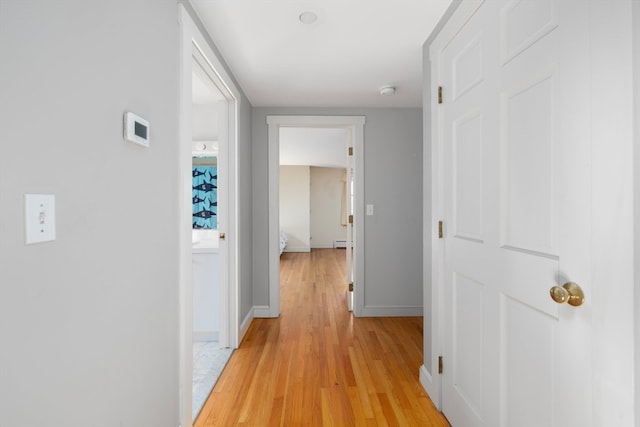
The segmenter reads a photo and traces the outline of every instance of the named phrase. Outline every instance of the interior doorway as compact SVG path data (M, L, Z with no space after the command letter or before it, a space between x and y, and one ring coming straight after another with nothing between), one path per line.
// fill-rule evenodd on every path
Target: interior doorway
M350 164L348 147L352 144L349 130L345 128L282 127L279 134L280 172L279 182L280 196L279 204L281 256L287 258L283 253L301 253L330 248L344 250L346 255L344 262L347 266L352 266L351 260L352 246L352 225L349 221L352 201L351 171L346 170ZM348 284L353 274L349 272L339 282ZM350 312L352 306L349 302L347 306ZM348 291L348 303L352 293Z
M238 336L237 205L236 185L237 181L236 158L238 102L240 94L217 57L185 8L180 4L180 15L182 39L181 46L180 142L178 151L179 171L178 185L179 189L179 243L178 247L180 292L180 406L182 426L191 426L197 410L194 405L194 340L217 340L217 347L237 348ZM195 183L194 178L203 178L202 182ZM195 305L194 296L198 299L199 306Z
M228 182L225 164L228 160L226 155L220 156L220 142L228 142L227 101L211 76L211 70L203 56L198 52L194 52L192 72L192 231L192 259L193 273L192 277L193 365L192 414L195 419L202 409L230 356L229 310L225 302L229 293L228 270L221 258L228 258L228 254L221 251L220 227L225 227L229 210L224 206L229 197L224 197L227 190L224 185Z
M269 168L269 303L268 312L255 314L259 317L278 317L280 313L280 198L279 191L280 180L279 173L281 128L322 128L345 129L347 137L346 147L351 149L344 153L351 158L346 180L354 185L349 185L349 191L353 191L353 197L346 198L353 204L346 209L351 212L347 228L347 248L352 247L353 252L346 250L350 255L347 275L348 279L344 286L347 292L349 280L354 284L348 294L349 307L358 317L364 305L364 293L365 289L363 260L364 256L363 237L364 227L364 212L363 208L364 182L362 174L364 158L363 154L365 117L361 116L268 116L269 136L268 158ZM349 242L352 238L354 243Z

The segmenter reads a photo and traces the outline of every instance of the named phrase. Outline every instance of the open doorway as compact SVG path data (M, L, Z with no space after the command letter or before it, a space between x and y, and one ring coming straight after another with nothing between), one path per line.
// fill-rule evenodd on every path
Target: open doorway
M192 251L193 273L192 277L193 301L192 319L193 323L193 361L192 416L197 417L233 351L229 346L229 322L228 311L223 303L229 285L225 283L228 275L220 265L220 234L218 213L225 209L224 200L219 204L219 192L225 191L219 183L218 169L225 170L223 164L226 159L220 157L220 140L225 138L225 133L221 122L226 116L227 101L207 72L207 65L200 53L194 53L192 73L192 232L193 247ZM220 177L224 183L222 173Z
M180 377L181 421L184 426L190 426L216 381L210 376L220 362L209 354L194 361L195 343L210 343L209 348L233 349L238 346L237 215L236 177L237 114L240 95L222 65L185 8L181 4L180 11L182 37L181 54L180 138L178 153L179 165L179 245L178 252L180 268ZM206 372L193 372L203 360L206 365ZM194 388L194 380L203 380L201 391Z
M288 127L280 129L280 216L281 232L287 236L286 252L307 252L311 249L336 247L336 243L345 248L347 219L346 214L346 178L348 131L343 128L317 128Z
M348 190L353 192L353 198L347 197L348 201L352 202L352 206L346 207L347 215L346 247L354 249L345 251L352 256L348 260L347 280L345 284L345 292L349 292L347 298L349 302L347 309L353 309L355 316L359 315L364 304L364 251L362 240L355 236L363 236L364 226L363 207L364 179L357 171L363 171L364 116L267 116L267 122L269 129L269 291L269 303L268 312L257 314L257 317L277 317L280 313L280 191L280 181L279 177L281 130L292 128L307 128L340 129L345 131L347 140L344 155L351 163L346 169L345 182L349 183ZM349 280L354 284L349 291ZM351 244L352 237L355 242Z
M280 235L281 249L281 262L289 262L289 253L307 252L330 249L336 249L340 252L344 251L345 258L351 255L352 245L347 242L352 234L349 220L352 187L348 185L347 169L350 143L350 131L344 128L281 127L279 138L280 145L279 188ZM351 301L351 293L346 286L343 291L347 293L347 301ZM345 284L349 283L351 273L340 280ZM351 304L347 304L347 308L351 311Z

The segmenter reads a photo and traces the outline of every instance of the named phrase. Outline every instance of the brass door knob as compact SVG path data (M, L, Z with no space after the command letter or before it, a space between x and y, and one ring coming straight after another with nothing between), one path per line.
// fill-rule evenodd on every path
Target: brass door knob
M551 297L555 302L560 304L565 302L573 306L579 306L583 304L584 300L584 293L580 286L573 282L568 282L561 286L555 286L550 289L550 293Z
M219 233L219 239L221 240L225 240L226 236L224 232L220 232L222 233Z

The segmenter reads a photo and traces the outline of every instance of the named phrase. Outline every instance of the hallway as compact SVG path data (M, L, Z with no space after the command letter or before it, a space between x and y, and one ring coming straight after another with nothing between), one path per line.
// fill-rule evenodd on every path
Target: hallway
M281 316L277 319L254 319L239 349L235 351L195 423L195 427L244 425L249 426L429 426L448 427L447 421L434 407L418 382L418 372L422 356L422 318L355 318L346 310L345 251L338 249L316 249L309 253L283 253L281 260Z

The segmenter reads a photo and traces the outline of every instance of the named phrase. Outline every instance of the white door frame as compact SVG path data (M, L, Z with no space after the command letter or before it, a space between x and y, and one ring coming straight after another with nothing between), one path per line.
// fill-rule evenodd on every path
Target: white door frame
M430 167L431 209L430 215L431 223L424 229L429 229L431 233L425 233L425 239L424 246L430 246L431 258L431 266L430 277L425 273L424 281L431 280L431 321L432 341L429 346L425 345L424 351L431 351L431 367L422 366L420 370L420 381L437 409L442 411L442 377L438 374L439 364L438 356L443 353L444 341L444 255L445 251L444 240L439 238L439 230L438 221L444 217L444 171L445 167L443 155L444 151L443 142L440 136L441 129L439 112L437 108L436 99L425 97L424 102L430 104L424 106L425 110L430 107L431 115L430 119L431 159ZM439 55L448 43L482 4L484 0L454 2L447 13L449 17L442 23L443 28L436 34L432 34L427 42L436 39L429 47L429 58L424 62L430 66L430 70L422 70L431 78L423 83L430 86L430 94L436 94L438 90ZM430 184L425 181L425 186Z
M353 221L349 221L349 216L354 214L353 204L353 200L355 196L353 188L355 178L352 153L354 149L353 144L353 137L349 131L347 146L347 157L345 179L345 199L344 203L346 208L346 259L346 283L350 286L354 284L354 238ZM354 311L354 291L347 291L347 308L350 313Z
M238 248L239 236L237 216L237 145L240 92L235 86L231 78L184 6L179 4L179 19L181 32L180 45L180 66L179 121L180 135L177 153L179 166L178 186L179 236L178 251L179 265L180 381L179 385L180 417L183 426L191 426L193 422L192 416L193 346L192 231L192 211L191 207L192 189L191 171L192 167L192 71L194 52L207 61L208 74L227 101L226 115L228 122L220 126L228 128L220 134L227 134L226 141L219 140L219 150L225 164L221 165L225 168L226 183L220 183L226 188L227 212L226 224L222 224L221 232L226 232L226 240L220 242L220 249L222 277L228 278L220 283L222 297L220 302L221 312L226 313L227 327L220 334L221 339L226 339L226 343L220 343L235 349L238 345L239 339L238 315L239 311L238 258ZM224 214L220 219L225 221Z
M357 281L354 285L354 316L360 316L363 310L364 304L365 280L364 275L364 175L364 132L365 116L287 116L271 115L266 118L268 129L268 178L269 224L268 238L269 252L269 307L255 310L256 317L278 317L280 313L280 291L279 226L279 131L280 127L310 127L343 128L350 129L353 140L354 153L353 158L355 174L355 210L354 223L356 239L354 247L355 277Z
M633 129L634 158L633 160L634 212L634 273L634 282L633 286L635 290L633 301L634 307L634 325L640 325L640 274L636 274L640 269L640 214L640 160L640 140L640 27L640 5L637 1L632 3L633 48L633 84L634 88L633 99L633 116L634 120ZM635 427L640 427L640 327L635 327L634 332L634 391Z

